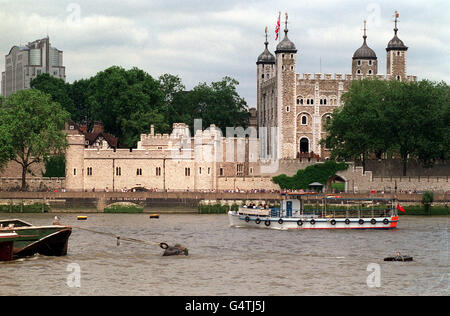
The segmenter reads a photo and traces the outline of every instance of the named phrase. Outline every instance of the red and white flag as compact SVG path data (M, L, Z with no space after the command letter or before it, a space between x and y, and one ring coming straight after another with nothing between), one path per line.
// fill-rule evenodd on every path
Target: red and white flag
M400 211L405 212L405 209L399 204L397 204L397 209Z
M281 12L279 12L279 15L275 31L276 35L276 40L278 40L280 27L280 20Z

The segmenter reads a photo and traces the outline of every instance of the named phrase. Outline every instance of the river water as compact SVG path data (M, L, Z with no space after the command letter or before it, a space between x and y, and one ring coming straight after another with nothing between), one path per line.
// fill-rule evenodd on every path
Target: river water
M260 229L229 228L227 215L161 215L159 219L149 219L148 214L87 214L88 221L78 221L74 214L60 214L61 223L149 241L164 241L170 244L180 243L189 248L189 256L161 257L162 250L157 246L122 241L118 247L114 237L92 233L75 228L69 240L68 256L62 257L47 257L38 255L33 257L0 264L0 295L209 295L409 295L448 295L449 266L448 261L448 217L420 217L404 216L400 218L399 228L391 231L320 230L314 231L280 231ZM15 214L14 218L20 218L36 225L51 224L54 214ZM397 251L414 257L414 262L384 262L382 258L393 255Z

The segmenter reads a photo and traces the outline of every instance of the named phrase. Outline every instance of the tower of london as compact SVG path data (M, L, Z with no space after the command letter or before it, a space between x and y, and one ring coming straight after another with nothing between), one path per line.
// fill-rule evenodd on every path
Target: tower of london
M319 143L325 135L325 124L331 117L333 110L342 105L342 96L349 88L354 80L359 80L365 78L375 78L386 80L416 81L418 77L407 75L407 54L408 48L398 36L397 19L396 13L394 35L388 43L386 49L386 61L387 67L385 76L378 73L378 61L376 53L368 45L365 25L362 46L356 50L352 58L351 69L351 74L300 74L296 72L298 50L296 46L288 37L287 14L285 23L284 38L277 44L274 56L268 49L267 33L264 52L257 58L257 120L260 131L261 151L261 156L276 157L282 159L295 159L305 157L312 158L317 157L326 158L330 156L330 151ZM269 132L276 129L277 133Z

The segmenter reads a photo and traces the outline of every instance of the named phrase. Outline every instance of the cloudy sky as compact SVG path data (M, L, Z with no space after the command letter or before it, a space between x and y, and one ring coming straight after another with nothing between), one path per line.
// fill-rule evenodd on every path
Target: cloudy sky
M240 81L239 91L250 107L256 105L256 58L264 49L264 27L268 26L271 52L275 49L274 32L278 11L289 13L289 37L297 45L298 52L297 73L351 73L351 58L355 50L361 46L363 21L367 18L368 44L377 54L379 61L379 73L386 73L385 47L393 35L393 14L396 9L400 12L399 36L409 48L408 73L433 80L450 80L450 2L446 0L388 0L373 1L335 0L294 0L288 1L248 0L129 0L125 1L97 0L0 0L0 50L5 56L12 46L26 43L49 35L52 45L64 51L64 61L68 82L88 77L112 65L119 65L126 68L139 67L155 77L165 73L179 75L188 89L201 82L217 81L228 75ZM4 56L0 61L0 67L4 72Z

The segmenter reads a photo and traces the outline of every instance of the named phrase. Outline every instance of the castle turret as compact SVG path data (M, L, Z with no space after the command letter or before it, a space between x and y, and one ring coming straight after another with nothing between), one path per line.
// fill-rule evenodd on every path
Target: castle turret
M363 43L361 47L354 52L352 63L352 75L354 78L358 75L366 76L377 75L378 71L377 58L376 54L367 44L366 25L366 21L364 21L364 28Z
M84 191L84 158L85 140L85 136L81 134L68 133L67 137L68 143L68 147L66 150L66 189L69 191Z
M399 39L397 35L398 31L397 24L399 15L397 11L395 11L395 21L394 36L388 44L386 49L387 53L387 62L386 60L387 68L387 75L394 79L403 81L407 79L407 69L406 71L407 53L408 47Z
M286 12L285 31L285 35L283 40L277 45L275 53L276 54L277 88L277 103L278 119L277 126L279 130L279 150L278 154L280 158L286 158L295 159L297 155L297 144L295 132L296 104L296 59L297 49L293 42L289 41L287 24L288 16Z
M266 108L265 99L261 91L262 82L266 81L275 76L275 57L269 52L268 48L267 31L267 26L265 32L266 39L264 45L265 43L265 48L263 52L259 56L256 63L257 67L257 125L267 127L267 122L265 119L264 114L267 110Z

